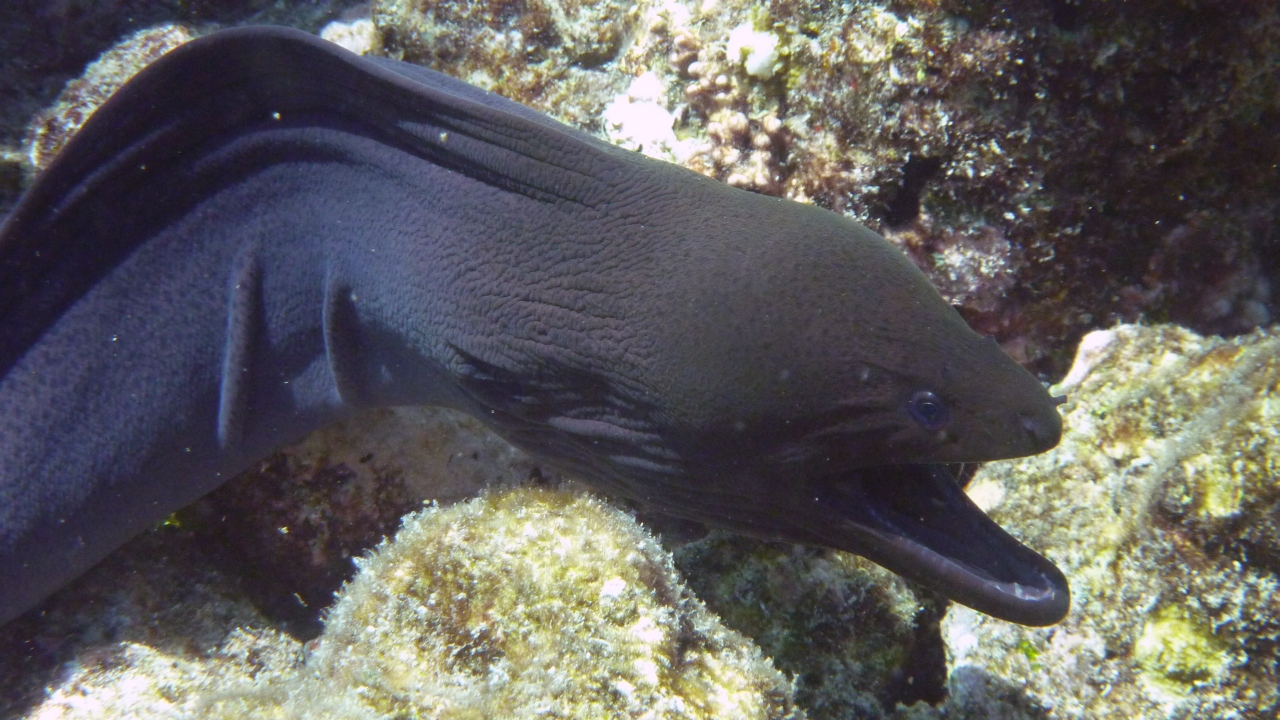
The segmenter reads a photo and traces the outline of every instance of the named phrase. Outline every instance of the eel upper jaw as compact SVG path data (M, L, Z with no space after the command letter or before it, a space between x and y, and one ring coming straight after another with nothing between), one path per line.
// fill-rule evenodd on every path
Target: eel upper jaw
M988 517L966 496L945 465L928 465L888 465L863 468L813 482L810 495L815 524L806 529L817 535L823 544L860 554L953 600L1000 619L1032 626L1052 625L1064 618L1071 604L1067 579L1053 563L1019 542Z

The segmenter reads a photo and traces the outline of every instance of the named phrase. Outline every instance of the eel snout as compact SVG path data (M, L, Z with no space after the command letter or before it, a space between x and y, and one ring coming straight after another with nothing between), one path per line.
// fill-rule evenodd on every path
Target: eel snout
M1056 409L1051 409L1047 412L1024 413L1019 416L1019 424L1032 448L1036 454L1047 451L1057 446L1061 438L1062 430L1062 420Z
M947 466L936 463L865 467L813 483L811 496L828 520L815 526L826 544L860 554L893 571L930 588L958 602L998 618L1031 626L1051 625L1061 620L1070 608L1070 592L1065 576L1052 562L1019 542L983 513L963 491Z

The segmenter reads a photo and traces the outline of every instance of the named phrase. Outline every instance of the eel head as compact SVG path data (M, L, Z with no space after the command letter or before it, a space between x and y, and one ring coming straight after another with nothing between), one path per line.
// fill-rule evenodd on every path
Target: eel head
M971 329L902 252L863 226L824 210L681 178L688 207L671 227L657 229L675 244L625 296L638 299L616 312L638 352L620 355L610 335L575 337L573 352L545 352L513 362L453 348L457 382L498 432L542 457L558 462L611 494L627 496L661 512L765 537L851 551L984 613L1023 624L1044 625L1058 622L1069 610L1069 590L1061 571L1000 528L966 497L947 466L1031 455L1055 447L1063 430L1055 401L1040 381Z

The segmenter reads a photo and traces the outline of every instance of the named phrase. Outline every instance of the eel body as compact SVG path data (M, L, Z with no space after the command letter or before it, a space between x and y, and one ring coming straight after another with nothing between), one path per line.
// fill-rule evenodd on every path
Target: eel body
M1062 428L1053 400L1038 381L968 327L903 254L868 229L823 209L737 190L684 169L615 148L509 101L417 66L354 55L299 31L260 27L219 32L184 45L147 68L102 106L24 196L0 232L0 623L27 610L128 539L279 447L362 407L437 403L470 412L521 448L612 493L660 511L754 534L857 552L972 608L1024 624L1053 624L1070 604L1065 578L1049 561L1013 540L966 499L945 464L1024 456L1055 446Z

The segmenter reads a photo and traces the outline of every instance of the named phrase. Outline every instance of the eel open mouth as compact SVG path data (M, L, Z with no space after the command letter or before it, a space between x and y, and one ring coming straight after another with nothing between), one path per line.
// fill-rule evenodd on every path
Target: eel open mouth
M1008 534L967 497L946 465L894 465L863 468L814 483L812 489L815 502L840 516L850 549L955 601L1001 619L1032 626L1052 625L1064 617L1071 606L1067 580L1055 565Z

